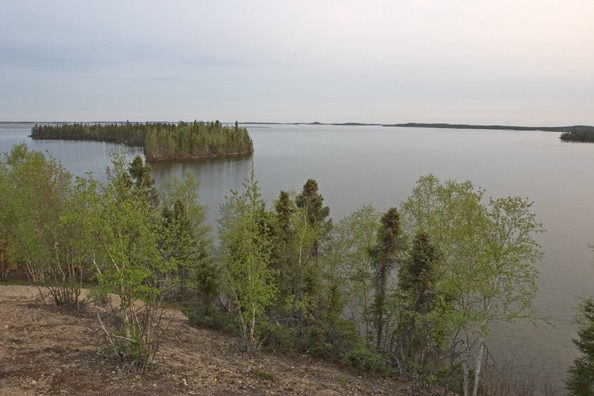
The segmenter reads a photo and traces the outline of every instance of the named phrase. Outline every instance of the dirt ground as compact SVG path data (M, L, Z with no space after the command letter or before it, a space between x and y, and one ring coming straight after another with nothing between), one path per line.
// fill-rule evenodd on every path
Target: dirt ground
M121 370L117 361L107 358L98 352L101 347L99 326L95 311L98 307L88 306L79 312L74 309L59 308L41 303L37 289L29 286L0 286L0 395L253 395L404 395L408 393L407 386L391 378L356 373L352 369L297 353L279 354L260 352L250 357L240 351L237 338L220 332L192 327L178 309L169 311L172 319L167 336L162 343L154 366L149 372L139 375ZM273 380L263 378L262 372L275 376Z

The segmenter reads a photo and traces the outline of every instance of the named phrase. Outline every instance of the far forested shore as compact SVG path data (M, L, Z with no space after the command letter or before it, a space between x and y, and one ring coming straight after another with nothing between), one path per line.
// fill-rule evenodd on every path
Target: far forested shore
M455 129L470 129L495 130L533 131L556 132L579 132L594 133L594 126L582 125L551 127L538 127L516 126L494 125L481 125L459 124L437 123L405 123L403 124L383 124L384 127L407 127L430 128Z
M232 128L221 124L218 120L214 122L198 122L188 123L181 121L177 123L129 123L89 124L77 123L58 125L35 125L32 129L32 139L84 140L103 141L121 143L133 146L143 146L145 150L146 160L150 162L173 160L203 158L228 155L248 154L253 152L253 143L246 128L238 126L237 121Z

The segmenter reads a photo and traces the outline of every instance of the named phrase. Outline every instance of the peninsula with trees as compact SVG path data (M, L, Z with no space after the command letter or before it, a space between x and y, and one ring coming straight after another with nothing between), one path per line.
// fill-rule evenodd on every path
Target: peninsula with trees
M202 122L196 121L189 123L181 121L177 123L129 123L101 123L91 124L77 123L57 125L34 125L31 136L34 139L89 140L121 143L132 146L144 146L147 162L204 158L229 155L248 154L253 153L253 143L245 127L239 127L237 122L232 127L224 125L218 121L212 122Z

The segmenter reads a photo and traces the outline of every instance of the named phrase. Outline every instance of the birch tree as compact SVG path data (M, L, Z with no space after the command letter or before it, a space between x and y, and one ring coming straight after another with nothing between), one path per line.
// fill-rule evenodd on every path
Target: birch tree
M0 243L6 243L3 260L23 262L33 283L48 291L54 304L77 304L79 298L83 275L87 263L85 259L89 251L88 234L84 226L85 203L78 191L71 184L72 175L55 159L47 156L41 152L31 151L24 143L14 147L6 156L2 165L3 205L0 219L3 235L0 235Z
M98 289L104 295L114 294L118 297L116 313L121 317L114 328L108 328L101 322L106 337L112 351L116 356L142 371L151 363L157 350L162 332L160 325L164 313L162 303L164 296L176 282L172 272L176 269L175 260L164 255L161 241L168 238L168 230L164 227L160 213L155 209L153 201L143 193L145 186L131 183L130 168L122 154L112 154L112 166L106 169L107 180L106 184L101 184L91 178L79 180L79 188L85 191L91 214L87 219L86 227L92 235L96 244L94 259L99 284Z
M224 283L231 307L237 313L242 338L246 351L250 353L258 348L258 338L256 332L256 322L264 313L265 308L271 305L277 290L272 280L276 272L268 267L270 257L271 241L267 234L270 228L265 208L265 203L260 197L259 189L254 178L254 172L252 167L251 178L244 183L244 190L241 194L237 191L232 191L232 194L221 207L221 216L219 232L222 261L225 274Z
M533 238L533 234L544 231L530 211L532 203L527 200L516 197L501 198L484 203L484 190L477 188L470 182L459 183L448 181L442 184L436 177L430 175L420 179L411 196L402 206L403 222L411 234L423 232L429 236L436 249L437 258L436 263L439 279L435 282L434 291L442 306L443 318L443 329L449 327L453 336L460 329L460 337L452 340L452 344L460 340L463 346L459 355L464 371L464 395L477 395L483 361L486 337L492 323L500 321L512 322L519 318L536 318L532 302L537 291L536 280L539 273L534 264L541 256L538 245ZM474 369L474 379L469 377Z

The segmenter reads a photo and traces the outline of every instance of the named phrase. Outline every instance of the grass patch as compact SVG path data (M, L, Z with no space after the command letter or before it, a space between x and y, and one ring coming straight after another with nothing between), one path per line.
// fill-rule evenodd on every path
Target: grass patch
M259 378L266 380L272 381L276 381L276 377L274 375L261 370L255 369L251 369L250 372L252 374Z
M346 384L350 382L349 378L345 376L340 376L336 378L336 382L342 385Z
M7 286L29 286L33 285L27 280L0 280L0 286L6 285Z

